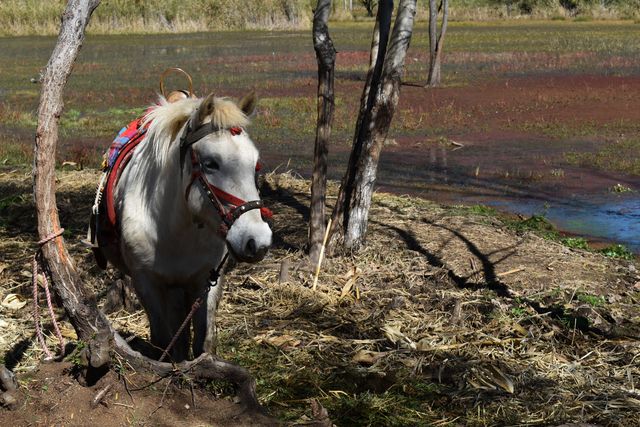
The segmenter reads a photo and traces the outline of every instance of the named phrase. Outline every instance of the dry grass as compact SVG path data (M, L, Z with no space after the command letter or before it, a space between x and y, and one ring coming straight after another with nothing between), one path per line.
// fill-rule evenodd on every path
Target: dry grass
M277 241L268 258L258 265L240 265L228 275L226 295L219 311L219 353L248 367L256 375L260 398L275 415L291 421L308 421L308 398L319 398L337 425L416 425L420 424L503 425L546 425L567 422L587 422L605 425L632 425L640 414L640 345L640 328L638 263L612 260L593 253L571 249L529 233L515 233L498 219L461 208L445 208L423 200L380 194L375 195L367 247L356 255L326 259L319 277L319 291L311 291L314 270L302 251L307 231L303 215L308 205L308 183L286 174L268 176L262 191L276 215L273 226ZM6 266L0 276L2 297L11 291L28 296L28 264L33 248L34 234L28 176L21 170L0 173L3 203L0 207L1 265ZM64 172L59 175L59 202L64 225L70 232L67 239L86 281L100 294L114 274L98 272L86 250L74 243L81 236L97 172ZM22 354L11 363L19 373L35 369L42 354L33 343L33 330L27 310L11 312L3 308L2 354L17 355L16 346L22 346ZM148 334L144 314L119 312L111 316L117 327L144 338ZM278 281L284 264L289 279Z

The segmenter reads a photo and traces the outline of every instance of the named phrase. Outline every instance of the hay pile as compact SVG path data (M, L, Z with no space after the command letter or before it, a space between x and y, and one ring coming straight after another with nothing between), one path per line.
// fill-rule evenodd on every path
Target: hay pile
M468 209L437 206L425 200L381 194L374 197L367 248L356 255L327 259L323 265L317 293L311 290L313 267L308 265L303 250L307 232L305 217L308 200L308 183L286 174L266 176L262 191L274 212L275 246L266 260L257 265L236 267L228 276L226 294L219 311L219 354L247 366L256 376L261 401L280 419L303 422L308 419L308 398L318 398L337 425L412 425L432 423L436 425L553 425L570 421L612 425L632 425L640 416L640 279L637 262L613 260L581 250L573 250L530 233L517 234L496 217L475 214ZM35 233L29 178L23 170L0 172L2 194L0 234L0 297L13 293L29 298L29 265ZM86 281L103 297L106 284L118 277L114 272L103 273L93 266L89 252L76 243L84 231L97 173L90 171L60 173L58 201L69 243ZM11 310L2 307L0 349L17 373L33 370L42 354L33 341L33 326L27 309ZM112 314L116 327L145 338L148 332L143 312ZM223 384L217 386L220 393L228 392Z

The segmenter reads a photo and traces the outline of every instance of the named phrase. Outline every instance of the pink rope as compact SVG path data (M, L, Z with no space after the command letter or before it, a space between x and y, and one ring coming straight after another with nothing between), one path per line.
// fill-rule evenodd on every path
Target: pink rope
M38 242L39 248L33 259L33 273L32 277L33 291L33 299L34 303L33 311L36 333L36 335L46 356L46 360L52 360L54 357L47 347L43 334L40 319L38 299L38 275L39 257L42 251L42 247L47 243L53 240L64 232L64 229L60 229L58 232L54 232ZM61 354L64 355L64 351L65 343L58 325L53 307L51 295L49 289L46 273L43 270L43 286L45 291L48 309L50 314L55 331L59 341Z

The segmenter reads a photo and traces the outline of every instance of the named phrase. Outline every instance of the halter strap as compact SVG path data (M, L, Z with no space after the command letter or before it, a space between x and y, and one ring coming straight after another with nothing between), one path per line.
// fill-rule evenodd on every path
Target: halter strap
M211 122L200 126L196 129L192 131L190 119L180 143L181 159L182 163L187 149L191 147L191 159L192 171L190 181L185 191L185 200L187 200L193 184L196 180L200 183L208 198L214 206L222 221L219 232L222 237L225 237L233 223L243 214L255 209L259 209L264 220L270 218L274 215L271 210L265 207L262 200L245 201L229 193L210 183L203 172L200 160L197 153L192 146L193 144L211 133L221 130ZM232 135L238 135L242 132L242 128L234 127L229 129ZM231 209L225 208L225 204L231 206Z
M191 129L192 124L190 119L188 124L187 129L181 141L181 147L190 146L201 139L208 135L217 132L221 129L212 122L210 122L199 126L195 129Z

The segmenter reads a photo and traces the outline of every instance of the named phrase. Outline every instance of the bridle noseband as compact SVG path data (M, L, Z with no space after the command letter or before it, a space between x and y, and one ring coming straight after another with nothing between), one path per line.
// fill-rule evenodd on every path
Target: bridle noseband
M272 211L265 206L262 200L245 201L229 193L210 183L204 173L200 159L192 145L209 134L222 130L211 122L201 125L197 129L192 129L192 122L190 118L186 129L180 141L180 152L181 164L183 164L187 149L191 149L190 154L192 169L191 178L185 192L185 200L187 200L193 184L196 180L200 183L202 188L214 206L222 221L219 230L220 235L224 238L235 221L243 214L255 209L259 209L263 219L270 219L273 215ZM243 132L242 128L237 127L233 127L228 129L233 136L239 135ZM231 207L226 208L225 204ZM256 171L260 168L256 167Z

